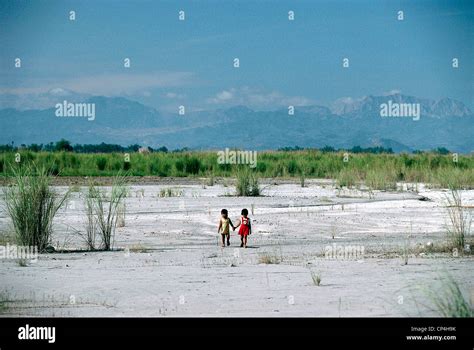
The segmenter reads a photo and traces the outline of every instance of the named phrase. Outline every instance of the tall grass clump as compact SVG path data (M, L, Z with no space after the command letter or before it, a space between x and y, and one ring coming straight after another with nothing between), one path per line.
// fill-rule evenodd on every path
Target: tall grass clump
M85 241L88 250L96 250L96 237L98 229L97 225L97 221L95 215L95 198L96 192L93 186L90 186L85 198L84 202L85 206L86 217L86 221L85 228L86 226L85 234L83 237Z
M433 177L432 182L441 188L458 189L472 189L474 186L474 169L447 168L443 168L438 170L431 176Z
M449 196L446 197L447 204L446 208L448 216L447 225L447 231L448 243L450 244L450 248L464 249L466 238L470 233L472 219L470 213L463 206L461 195L459 191L452 189Z
M97 233L102 241L102 249L107 251L112 249L115 235L115 231L120 215L120 211L127 193L126 182L126 177L119 173L114 177L110 193L100 189L92 185L89 187L89 191L86 198L86 211L88 218L86 228L87 235L86 238L90 249L95 249L95 243L91 245L89 242L94 242Z
M236 187L237 196L259 196L261 191L260 190L259 181L257 175L251 171L247 170L241 170L236 173L237 178L237 182Z
M373 169L366 172L365 182L368 187L373 190L395 190L397 187L397 177L394 171L383 169Z
M434 292L431 288L425 290L426 295L431 302L436 312L443 317L453 318L474 317L474 312L473 307L467 298L463 293L458 283L448 274L447 276L442 278L442 282L441 291Z
M339 173L337 176L337 186L341 188L344 187L351 188L355 186L359 178L358 179L358 174L356 173L356 169L347 168L343 168Z
M12 221L17 243L26 246L36 246L39 252L43 252L50 243L53 230L53 220L57 212L69 196L69 192L63 195L59 195L51 188L50 183L52 176L45 167L36 167L33 163L19 168L12 167L13 179L13 184L5 188L5 199L7 211Z

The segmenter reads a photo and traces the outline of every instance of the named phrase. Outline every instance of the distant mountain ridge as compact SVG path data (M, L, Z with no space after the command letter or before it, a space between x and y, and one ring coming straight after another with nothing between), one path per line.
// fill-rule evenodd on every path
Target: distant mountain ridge
M1 132L0 143L5 144L13 141L17 144L46 143L64 138L74 143L114 143L125 145L137 143L154 147L165 146L172 149L186 147L193 149L221 149L225 147L235 147L247 149L275 149L288 146L313 147L322 147L327 145L338 148L350 148L358 145L364 147L379 146L392 148L395 152L444 147L453 151L466 153L474 151L474 114L461 102L446 97L437 101L399 94L384 96L369 96L359 99L346 98L338 100L329 107L316 105L300 107L296 106L294 115L289 115L286 108L273 111L256 111L244 106L238 106L222 109L187 113L183 115L161 113L155 109L125 98L96 96L86 98L69 93L65 95L58 94L58 104L63 101L95 103L96 117L92 122L82 118L56 118L54 108L35 110L0 109ZM421 118L417 121L407 118L381 118L380 105L389 101L396 103L420 103Z
M339 99L331 108L331 112L338 115L348 115L362 113L378 113L381 104L390 101L397 103L419 103L421 106L421 114L425 117L459 117L472 116L472 111L461 102L450 98L444 98L437 100L422 99L397 93L395 94L384 96L369 96L356 100Z

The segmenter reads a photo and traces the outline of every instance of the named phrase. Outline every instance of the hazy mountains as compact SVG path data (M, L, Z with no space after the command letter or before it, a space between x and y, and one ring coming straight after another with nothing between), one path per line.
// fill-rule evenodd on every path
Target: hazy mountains
M114 143L125 145L136 143L154 147L163 145L171 149L186 147L198 149L218 149L226 147L238 147L248 149L273 149L287 146L314 147L332 146L338 148L348 148L358 145L366 147L378 145L392 148L396 151L409 151L415 149L429 149L446 146L449 150L468 153L474 150L474 114L461 102L447 98L436 101L397 94L386 96L370 96L360 99L339 99L331 107L319 106L295 107L295 115L289 115L287 109L272 111L255 111L243 106L202 112L167 115L160 113L155 109L124 98L92 97L85 100L74 96L58 97L58 104L65 99L69 102L85 102L95 104L95 119L90 121L86 118L70 117L56 117L54 108L35 110L0 109L0 143L5 144L13 141L17 144L46 143L64 138L74 143ZM408 117L380 117L380 105L387 102L420 105L420 119L416 121Z

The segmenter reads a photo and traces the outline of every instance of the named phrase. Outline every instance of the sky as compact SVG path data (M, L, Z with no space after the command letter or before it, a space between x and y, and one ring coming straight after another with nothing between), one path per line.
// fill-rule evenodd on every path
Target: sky
M87 95L123 96L164 111L172 111L183 104L189 110L219 109L235 105L245 105L257 110L274 109L290 105L329 104L339 98L354 98L398 92L423 98L438 99L447 97L459 100L474 110L474 56L474 1L364 1L304 1L292 0L270 1L225 1L159 1L131 0L57 1L53 0L15 1L0 0L0 108L14 106L27 108L42 107L71 92ZM459 68L452 68L453 57L459 60ZM185 21L179 21L179 11L185 11ZM21 58L21 68L15 68L15 58ZM343 58L349 58L349 68L343 68ZM130 58L130 68L123 67L125 58ZM76 20L69 20L70 11L75 11ZM288 19L288 11L294 11L294 21ZM234 68L234 58L239 58L240 67ZM398 20L398 11L403 11L404 20Z

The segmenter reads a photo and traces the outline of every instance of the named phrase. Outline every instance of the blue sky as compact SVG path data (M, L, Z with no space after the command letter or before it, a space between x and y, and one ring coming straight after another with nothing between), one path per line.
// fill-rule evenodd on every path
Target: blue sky
M288 105L328 104L341 97L357 98L368 95L379 95L392 91L400 91L404 94L434 99L448 97L460 100L473 109L473 80L474 2L470 1L254 1L105 1L10 1L0 0L0 102L5 108L14 100L33 106L52 90L65 89L89 95L124 96L169 112L183 103L189 110L212 109L241 104L257 109L270 109ZM13 68L15 57L22 58L22 69ZM345 70L341 65L344 57L350 58L350 67ZM131 58L131 68L123 68L123 58ZM459 68L453 70L451 63L454 57L459 58ZM180 9L186 12L186 21L177 20ZM69 10L76 11L76 21L69 21ZM397 21L398 10L404 11L405 21ZM295 11L295 21L288 21L289 10ZM233 68L233 60L238 56L241 68Z

